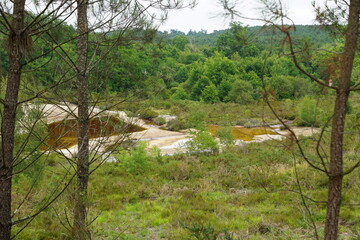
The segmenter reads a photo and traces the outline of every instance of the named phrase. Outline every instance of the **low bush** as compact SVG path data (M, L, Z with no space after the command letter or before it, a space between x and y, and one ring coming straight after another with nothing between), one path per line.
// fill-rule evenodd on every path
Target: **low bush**
M166 120L165 119L161 117L158 117L154 119L154 123L157 125L162 125L166 124Z
M139 117L143 119L150 120L158 116L158 113L153 110L154 109L148 108L139 112Z
M328 113L325 112L321 107L319 100L317 100L311 97L307 96L300 101L300 102L297 109L298 115L294 123L299 126L304 126L319 127L326 122Z
M174 120L170 120L167 124L167 129L171 131L178 131L186 128L186 123L185 125L184 121L177 119L172 119Z
M148 169L149 165L149 157L146 150L147 144L144 142L140 142L139 145L134 148L129 151L131 152L123 151L120 155L120 160L122 164L128 173L135 174L135 175L143 173Z
M213 154L218 153L219 149L218 143L216 141L208 131L200 130L195 132L194 131L194 136L191 141L188 141L187 144L188 152L192 154L196 153L194 154L203 153L201 154L208 153Z
M230 146L234 144L234 137L231 131L232 131L232 128L230 127L223 127L218 130L216 136L220 139L220 143L226 146Z

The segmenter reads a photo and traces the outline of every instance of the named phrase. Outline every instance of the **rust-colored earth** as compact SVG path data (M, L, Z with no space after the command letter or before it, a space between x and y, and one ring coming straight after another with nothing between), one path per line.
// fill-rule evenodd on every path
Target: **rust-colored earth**
M48 125L48 133L49 135L47 139L46 146L43 150L50 150L68 148L76 144L77 144L77 131L78 133L77 120L75 119L70 119L61 121L57 122L54 122ZM94 138L117 135L125 133L139 132L146 129L132 124L125 123L116 117L112 116L107 116L105 117L95 117L90 120L89 137Z
M246 141L250 141L254 140L254 137L258 135L278 135L278 133L274 132L271 128L259 127L252 128L248 128L237 126L232 126L231 129L231 133L234 138L234 139ZM221 128L224 128L222 126L214 125L209 125L208 128L212 135L216 136L218 132Z

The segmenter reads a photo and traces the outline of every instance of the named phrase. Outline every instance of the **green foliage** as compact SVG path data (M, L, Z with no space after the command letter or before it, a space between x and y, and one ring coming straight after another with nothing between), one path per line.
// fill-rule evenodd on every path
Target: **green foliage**
M297 125L304 126L309 126L318 127L325 123L326 119L326 116L323 109L319 107L319 103L316 99L306 96L300 102L297 109L298 113L298 117L296 123Z
M279 99L285 99L290 98L294 96L294 90L295 90L291 81L288 76L277 76L271 78L271 89L275 91L276 94Z
M204 60L204 55L200 53L194 52L186 52L182 54L180 58L181 63L188 65L191 64Z
M294 101L290 99L286 99L283 103L284 104L284 108L279 111L285 119L290 120L294 120L298 114L296 110L296 105L295 101Z
M163 79L162 78L154 77L150 77L143 81L143 90L142 88L143 95L150 99L167 99L166 91L167 87Z
M208 131L203 130L199 130L194 132L194 136L191 141L189 141L186 143L188 151L191 154L204 154L208 153L213 154L218 153L219 148L218 144Z
M176 74L174 78L175 81L180 83L185 82L188 78L189 71L187 67L185 66L181 66L183 67L180 67L176 73Z
M203 75L204 70L203 65L199 62L194 62L196 63L192 64L189 74L189 76L188 80L191 85L194 85Z
M207 103L214 103L219 102L219 96L218 91L215 85L211 83L210 85L206 86L202 92L201 93L201 100Z
M44 155L39 146L42 146L42 144L46 135L47 127L45 123L39 120L41 116L41 111L38 106L35 102L34 104L30 106L26 105L22 108L18 108L17 116L18 118L15 135L15 143L14 152L16 153L18 161L14 168L14 172L20 172L20 174L14 176L15 181L22 175L26 176L27 180L28 181L36 183L38 179L42 177L45 164L46 154Z
M232 84L232 88L230 92L229 91L228 100L231 102L242 104L246 104L250 103L254 100L252 95L253 91L253 88L251 84L250 83L243 80L237 80Z
M166 120L165 119L161 117L157 117L156 119L155 117L154 123L158 125L162 125L166 124Z
M238 238L234 238L233 234L228 232L226 229L222 231L216 231L211 225L205 226L201 224L195 224L188 226L187 226L183 224L183 228L187 229L197 240L239 240Z
M109 63L111 67L110 70L110 82L112 90L117 91L124 91L137 88L143 89L143 81L148 73L153 73L158 68L154 68L152 61L153 60L144 49L141 51L142 47L138 45L133 45L129 47L120 47L115 51L111 52L115 55L110 55L105 61L114 61ZM116 61L113 59L116 57Z
M183 51L185 50L185 46L190 42L188 38L185 36L180 35L175 37L172 40L173 45L180 50Z
M286 57L282 57L278 58L273 57L271 60L271 66L269 70L272 77L273 76L296 76L300 75L299 72L299 71L293 63L291 59Z
M198 128L188 145L191 155L161 156L159 149L148 150L145 143L116 155L120 162L106 163L90 177L89 192L93 199L90 207L98 216L92 224L94 239L168 239L179 240L195 238L200 239L281 239L292 238L301 239L311 235L312 228L298 197L290 192L276 192L280 189L297 189L293 168L294 162L298 163L298 172L305 195L321 201L326 200L327 180L297 159L293 160L288 151L292 143L286 141L277 146L275 141L230 148L218 155L218 143L206 130L208 124L234 125L239 124L247 126L261 124L263 119L271 123L277 123L269 109L263 107L260 97L262 89L261 77L269 81L269 86L279 101L274 100L274 108L283 110L281 116L292 121L296 117L295 124L310 126L321 126L332 114L331 93L320 92L326 96L317 98L308 96L320 93L308 79L304 79L293 65L291 59L273 54L269 57L270 29L256 27L246 28L234 23L229 31L216 31L210 34L191 31L186 35L174 30L169 34L171 41L158 40L153 43L139 43L114 48L103 61L96 65L90 75L90 83L99 85L91 89L93 96L112 91L110 97L130 94L141 95L152 100L133 102L119 108L129 110L134 117L137 112L145 119L152 119L158 115L154 109L162 108L158 112L173 112L180 117L167 123L169 130L178 130L191 127ZM64 175L64 170L72 165L54 154L47 155L41 150L34 151L41 143L39 136L46 136L46 126L41 123L34 129L36 133L27 140L28 124L39 117L35 111L29 120L21 113L15 143L26 143L23 154L17 157L24 160L15 166L15 172L28 166L26 171L14 176L14 206L20 206L24 195L33 187L27 198L29 202L22 205L19 216L31 215L49 186ZM24 89L33 85L41 88L49 87L61 77L66 79L71 73L60 58L49 54L27 64L22 83ZM40 215L24 230L18 239L68 239L68 235L59 222L56 214L68 208L62 198L53 204L57 212L47 211ZM345 159L351 164L357 161L359 144L358 127L360 118L358 97L348 105L347 125L351 130L345 145ZM344 203L341 218L344 223L341 229L341 237L355 239L359 230L358 222L359 210ZM334 41L322 31L317 31L315 26L297 26L294 36L300 39L302 35L310 35L315 44L329 50L334 50L322 44ZM350 175L345 178L344 187L348 190L343 203L360 202L358 190L350 187L359 183L357 175ZM326 80L325 67L319 63L326 57L320 56L317 62L302 61L302 66L309 72ZM59 26L63 31L56 31L52 34L57 42L61 42L76 33L72 27ZM324 205L309 204L317 225L321 225L325 217ZM218 131L217 136L222 144L233 145L233 140L230 128L224 127ZM2 46L0 75L6 76L8 67L6 52ZM33 54L39 56L51 47L38 39ZM70 57L76 56L76 42L61 45ZM304 137L305 151L310 156L316 156L311 139ZM355 85L360 74L358 55L351 84ZM94 55L95 61L105 50L101 45ZM179 222L191 223L188 227L179 226ZM328 142L329 134L326 130L323 140ZM14 149L19 150L24 145L16 144ZM14 225L14 231L20 230L21 225ZM159 123L164 123L164 119L158 119ZM264 192L265 186L271 193ZM275 48L273 52L277 54L279 49ZM90 39L98 37L90 34ZM225 104L217 101L232 102ZM30 98L34 92L29 91Z
M186 124L181 120L177 119L174 119L170 120L167 124L167 129L171 131L178 131L186 128Z
M261 89L263 86L262 82L258 75L253 71L251 71L247 73L242 75L242 78L247 81L252 85L254 89Z
M234 137L231 131L232 131L232 128L230 127L223 127L218 130L216 136L220 139L220 143L226 146L232 146L234 143Z
M120 161L126 170L128 172L135 175L141 174L145 172L148 169L149 165L149 157L146 150L147 146L148 145L144 142L139 142L139 144L134 148L130 150L130 152L125 151L125 150L121 153L119 161Z
M200 100L201 98L202 91L208 86L211 84L211 83L210 79L206 76L201 76L198 81L197 81L192 89L191 96L192 100Z
M145 109L140 111L139 113L139 117L147 120L150 120L158 116L158 113L151 108L147 108Z
M200 101L201 92L212 82L218 89L219 100L225 102L229 101L227 96L231 89L230 84L239 78L248 82L253 86L252 97L259 100L262 90L262 84L260 78L264 76L275 79L272 87L275 91L279 99L301 97L308 94L313 94L313 87L308 80L300 79L301 74L294 66L290 58L267 53L271 28L245 27L239 23L232 23L228 30L216 31L212 33L191 31L187 34L174 30L164 34L159 32L154 42L138 43L116 47L91 71L89 81L94 86L92 91L97 93L112 92L125 96L132 94L141 95L145 97L166 99L172 96L175 92L167 93L170 88L181 87L190 94L192 100ZM29 68L37 70L27 72L26 77L31 84L47 86L54 83L59 78L70 75L70 71L60 69L67 69L66 64L58 57L50 54L28 64ZM310 34L310 42L316 46L334 42L326 33L315 26L297 26L297 31L292 32L299 42L305 34ZM304 60L303 67L309 72L324 79L328 79L321 60L327 59L329 54L322 54L317 61L311 62ZM55 40L60 42L76 33L73 27L61 24L57 27L64 30L61 35L54 31ZM76 54L76 42L72 41L61 46L71 58ZM35 55L40 55L50 49L39 40L34 46ZM7 62L6 51L2 49L1 61L2 67L0 72L6 75ZM94 49L90 48L91 54L94 54L94 60L100 59L101 54L106 52L106 48L101 47L93 53ZM357 56L355 62L353 84L357 80L359 60ZM340 43L335 49L329 45L324 46L325 49L338 51L344 44ZM182 93L174 99L190 99ZM288 78L283 83L277 78L282 76ZM160 38L165 34L169 37L168 42ZM90 40L99 36L90 34ZM117 38L116 34L108 37ZM266 66L264 60L265 55L267 59ZM52 38L46 40L53 42ZM275 38L281 37L275 34ZM99 79L103 79L99 85Z
M187 126L190 128L204 129L204 123L207 116L206 112L202 109L199 109L197 105L194 105L190 110L190 115L188 118L187 122Z
M217 86L218 85L223 81L228 79L231 76L236 74L237 72L236 65L234 62L227 58L223 56L219 53L215 52L214 56L213 56L209 58L205 61L204 66L205 71L204 73L211 81L213 83Z
M311 83L307 80L303 78L299 77L286 76L278 75L279 76L275 76L270 79L270 88L276 95L278 99L292 99L302 97L306 95L310 95L314 93L313 88Z
M218 87L218 93L220 101L222 101L224 102L228 100L227 95L228 97L229 92L230 92L232 87L232 83L230 81L226 80L222 81Z
M216 43L218 50L222 52L227 56L231 56L237 52L240 56L249 57L253 57L258 55L260 51L259 51L258 47L253 44L249 41L249 38L246 27L241 26L241 22L240 24L235 22L230 24L230 29L224 33L218 36Z
M348 100L346 107L346 112L347 114L351 114L353 110L353 109L351 101Z
M185 100L190 98L189 94L182 88L181 87L177 87L176 90L172 96L172 99L177 100Z

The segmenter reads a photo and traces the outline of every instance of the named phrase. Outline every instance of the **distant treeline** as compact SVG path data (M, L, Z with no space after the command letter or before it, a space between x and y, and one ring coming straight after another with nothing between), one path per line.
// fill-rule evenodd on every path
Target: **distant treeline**
M177 36L184 36L188 37L192 44L197 45L204 46L216 46L217 39L220 35L230 31L230 29L224 30L216 30L209 34L206 30L196 31L191 30L187 33L177 30L173 29L169 31L159 32L161 36L162 35L167 36L170 40ZM296 28L293 32L293 36L298 39L307 39L319 46L330 43L334 43L334 38L327 30L322 27L318 25L296 25ZM261 45L265 48L271 44L271 41L282 39L282 35L272 27L268 26L246 26L248 36L251 37L252 41L257 44Z
M92 33L89 40L103 38L103 45L94 46L90 45L90 55L94 59L100 58L109 49L106 43L109 39L118 38L117 44L107 53L106 58L98 63L91 72L89 78L92 83L92 93L96 94L103 93L140 96L145 98L180 99L209 102L224 102L247 103L260 99L265 89L277 99L298 98L303 96L323 93L321 88L317 87L296 68L287 54L286 42L281 34L272 27L245 27L238 23L233 23L228 30L216 31L209 34L205 31L191 31L186 34L175 29L168 32L158 32L154 30L131 29L121 35L116 32L106 34L98 33ZM304 69L325 81L332 80L335 85L338 71L336 51L325 51L314 56L312 49L319 48L334 50L342 48L342 39L336 39L323 29L318 26L296 26L292 33L296 50L299 54L299 62ZM51 38L37 39L33 46L32 55L41 57L36 63L30 62L25 65L26 74L22 75L25 81L36 86L46 86L52 84L58 79L67 77L70 73L66 64L58 55L50 53L51 47L67 38L76 34L73 27L61 24ZM3 44L0 47L1 73L4 77L7 73L7 52ZM76 46L76 40L61 45L61 49L75 60ZM360 75L355 66L354 71L354 78ZM61 27L61 35L56 33ZM76 90L75 83L71 90Z

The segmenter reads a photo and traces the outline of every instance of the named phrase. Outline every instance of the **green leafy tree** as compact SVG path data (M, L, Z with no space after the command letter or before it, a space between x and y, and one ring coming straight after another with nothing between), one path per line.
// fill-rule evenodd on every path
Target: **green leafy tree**
M197 52L193 52L185 51L187 52L183 52L180 57L180 61L184 64L188 65L199 61L203 61L205 58L205 56L201 53Z
M175 37L174 37L172 41L173 45L180 50L183 51L185 50L185 46L190 42L188 38L186 36L180 35Z
M195 63L194 63L189 73L188 83L190 86L191 87L195 85L198 80L203 76L204 72L204 67L202 63L198 62L197 62Z
M176 90L172 96L172 99L179 100L185 100L190 98L188 93L181 87L177 87Z
M214 154L218 153L219 149L218 143L217 142L211 134L207 131L203 130L198 130L200 131L195 132L193 137L192 137L191 141L187 142L187 146L189 154L196 154L203 153L201 154L207 153Z
M195 84L192 89L191 95L191 99L194 100L200 100L200 99L202 92L205 88L205 87L210 85L211 83L210 79L207 77L208 76L202 75L198 81Z
M207 103L215 103L220 101L218 100L220 100L218 95L218 91L215 85L211 83L210 85L206 86L202 92L201 93L201 100Z
M234 75L237 73L237 69L235 63L229 59L223 56L219 53L215 52L214 56L207 59L204 64L205 66L205 73L208 78L217 86L224 80L229 78L229 76Z
M227 97L232 88L232 83L228 80L223 80L218 87L218 93L220 101L224 101L223 102L228 100L228 98Z
M244 104L251 103L254 99L252 95L253 91L253 87L252 86L249 82L242 80L237 80L232 84L232 88L229 93L227 99L231 102L236 102L234 103Z
M247 29L237 22L230 23L230 29L226 32L220 35L216 40L216 44L218 51L223 52L225 56L229 57L236 53L240 54L240 56L245 57L253 57L258 55L260 51L255 45L251 42L247 33Z
M313 86L309 80L299 77L286 76L282 76L278 75L280 76L274 76L270 78L270 89L274 92L278 99L287 99L291 98L292 99L301 97L306 95L310 95L314 93Z
M189 69L185 66L183 66L179 68L175 75L174 80L179 83L185 82L188 78L189 74Z
M299 71L294 65L290 59L286 57L282 57L278 58L272 57L270 61L271 61L270 66L271 64L270 70L269 68L271 76L297 76L301 73Z
M271 90L273 90L278 98L279 99L293 98L295 89L294 90L294 85L290 78L287 76L277 76L270 78L270 80L271 84L270 85Z
M296 121L297 124L303 126L319 127L326 121L326 117L324 115L324 111L318 105L316 99L307 96L302 99L297 107L298 114L298 118Z

